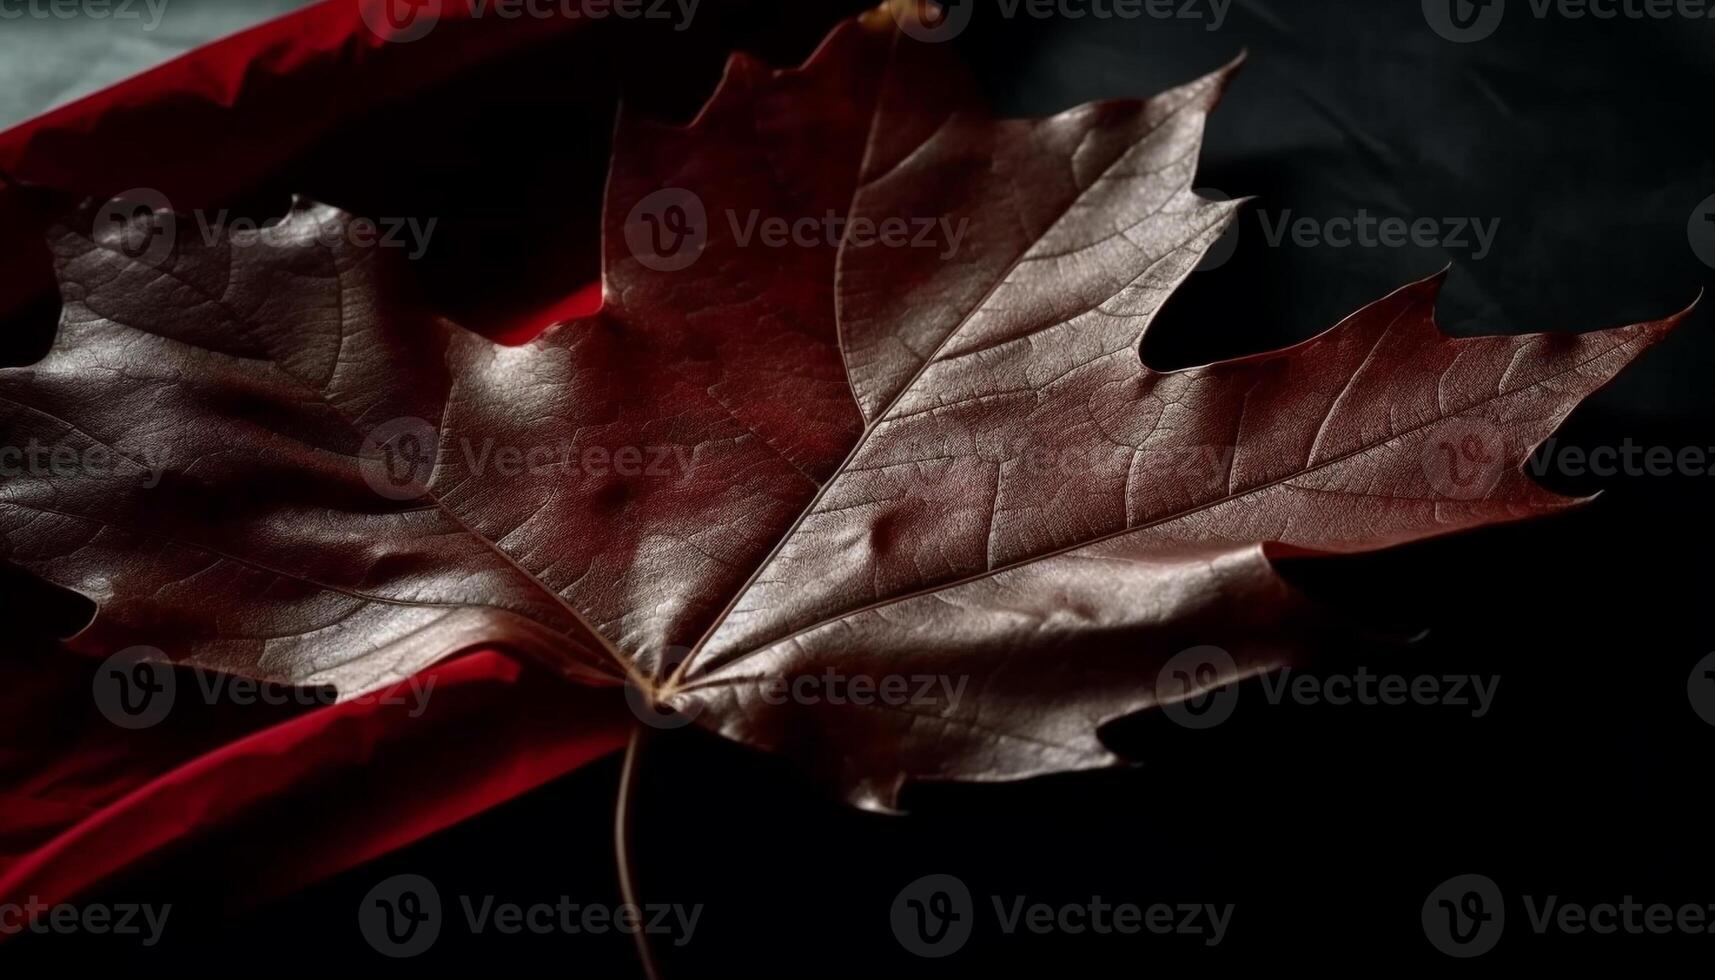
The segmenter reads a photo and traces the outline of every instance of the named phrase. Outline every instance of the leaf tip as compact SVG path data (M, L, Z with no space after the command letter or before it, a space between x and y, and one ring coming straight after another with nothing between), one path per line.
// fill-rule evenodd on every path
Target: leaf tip
M1209 104L1211 108L1220 101L1228 87L1249 61L1249 48L1241 48L1238 54L1219 67L1198 79L1194 84L1200 86L1206 85L1210 87Z
M1661 322L1669 324L1668 329L1672 329L1691 316L1703 302L1707 290L1701 286L1688 305L1666 318Z

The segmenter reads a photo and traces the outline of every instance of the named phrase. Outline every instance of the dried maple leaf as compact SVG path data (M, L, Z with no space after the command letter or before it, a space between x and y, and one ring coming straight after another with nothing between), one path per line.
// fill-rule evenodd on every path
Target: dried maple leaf
M943 48L903 35L914 8L900 1L838 28L803 68L776 72L737 56L705 111L684 129L620 120L606 202L604 308L521 347L501 347L430 313L414 297L394 250L366 247L352 217L304 203L259 242L163 214L63 228L54 242L66 309L56 346L40 364L0 371L0 415L13 445L48 445L79 466L34 468L0 486L0 554L100 606L81 644L101 651L146 642L184 663L361 694L475 644L505 644L590 684L625 684L734 740L803 757L861 805L889 807L906 779L1004 779L1115 762L1095 733L1108 720L1294 660L1322 618L1274 572L1272 554L1360 552L1565 507L1517 465L1578 402L1671 328L1678 318L1591 333L1449 339L1432 324L1439 278L1407 286L1296 347L1184 371L1143 366L1137 345L1150 320L1233 218L1235 204L1201 200L1190 189L1205 119L1228 77L1226 70L1151 99L1087 105L1042 121L987 120ZM962 696L936 702L778 697L782 678L953 678ZM1175 652L1203 643L1230 651L1228 668L1157 689L1158 673Z

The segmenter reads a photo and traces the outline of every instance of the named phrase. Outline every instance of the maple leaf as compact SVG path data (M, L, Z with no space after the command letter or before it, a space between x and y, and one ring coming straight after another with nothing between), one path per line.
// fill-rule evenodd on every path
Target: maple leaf
M189 217L86 211L53 239L65 310L55 348L37 365L0 370L0 418L12 446L52 447L48 460L0 484L0 556L94 600L100 611L76 644L99 652L148 643L183 663L358 696L474 645L506 645L585 683L620 685L736 741L800 757L861 806L891 808L906 780L997 780L1115 763L1096 731L1110 720L1295 661L1326 627L1326 617L1276 574L1277 555L1360 552L1567 507L1519 467L1574 406L1675 325L1679 317L1606 331L1449 339L1432 322L1440 277L1409 285L1295 347L1186 370L1159 372L1141 363L1138 344L1151 319L1233 219L1237 203L1204 201L1190 190L1205 121L1231 68L1145 101L1107 101L1031 122L986 119L945 48L904 35L916 7L901 0L839 27L803 67L778 72L736 55L704 112L684 128L620 118L604 217L604 308L518 347L500 346L436 315L417 299L395 250L363 247L356 218L301 201L265 236L203 235ZM863 687L939 680L942 697L782 697L796 679L838 677ZM1225 652L1203 672L1163 672L1182 650L1213 645Z

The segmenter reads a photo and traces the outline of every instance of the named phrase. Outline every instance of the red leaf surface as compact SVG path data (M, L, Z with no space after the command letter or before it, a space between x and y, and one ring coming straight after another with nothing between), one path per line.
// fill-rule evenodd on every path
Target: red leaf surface
M1364 551L1558 509L1570 503L1531 484L1517 465L1582 399L1678 322L1676 318L1600 332L1449 339L1432 322L1438 278L1407 286L1295 348L1171 373L1141 364L1137 345L1153 316L1232 219L1234 207L1190 192L1202 129L1227 70L1146 101L1090 105L1041 121L997 122L980 115L946 49L901 34L902 2L840 27L804 68L776 72L737 56L710 105L684 129L621 118L607 193L603 310L509 349L436 315L414 292L396 253L352 246L349 215L305 202L289 213L274 246L201 239L187 217L139 217L127 228L75 218L53 240L66 311L54 350L37 365L0 371L0 413L11 439L107 450L133 465L11 481L0 491L0 555L100 604L79 644L99 653L146 642L181 663L358 695L394 684L465 648L495 644L531 655L572 681L530 696L584 697L624 683L737 741L799 756L861 806L889 808L908 779L1004 779L1115 763L1095 733L1104 722L1299 658L1329 624L1275 573L1270 556ZM955 681L963 695L932 705L815 703L769 696L774 684L830 671L850 677L930 675ZM843 237L773 249L742 233L748 217L798 222L834 213L845 223L942 228L942 252ZM1208 643L1230 651L1230 668L1173 689L1156 682L1174 653ZM700 212L693 255L657 251L648 236ZM172 254L140 262L124 238L169 230ZM517 471L492 453L546 448L564 464ZM615 472L621 450L667 464L666 473Z

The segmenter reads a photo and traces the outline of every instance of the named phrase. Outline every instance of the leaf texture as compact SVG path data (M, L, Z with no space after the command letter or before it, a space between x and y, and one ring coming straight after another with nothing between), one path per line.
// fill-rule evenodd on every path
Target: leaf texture
M947 49L904 33L917 8L899 0L839 27L804 66L779 72L737 55L707 107L684 128L620 117L607 193L602 310L518 347L500 346L435 314L417 299L394 251L354 246L351 215L300 201L263 246L166 214L104 224L89 210L55 232L65 312L56 346L39 364L0 371L0 422L15 445L31 441L112 462L29 474L0 484L0 556L97 601L101 612L78 642L97 651L146 642L182 662L355 695L394 683L463 648L502 643L585 683L625 685L734 740L799 757L859 805L891 809L907 780L1002 779L1116 763L1096 732L1107 721L1302 658L1335 624L1277 576L1274 556L1364 552L1567 507L1518 466L1581 400L1673 327L1678 317L1595 333L1449 338L1433 324L1440 276L1403 287L1314 338L1284 350L1168 373L1141 363L1138 345L1150 322L1232 220L1237 204L1202 200L1191 189L1206 119L1232 67L1145 101L1107 101L1031 122L989 120ZM936 677L961 693L932 703L777 698L780 682L827 675ZM669 269L637 241L663 194L702 213L694 262ZM1173 690L1156 683L1174 653L1208 643L1231 652L1232 669ZM769 218L810 223L834 214L846 231L811 244L764 248L746 228ZM861 221L941 231L929 249L855 239ZM171 254L142 262L129 243L165 232Z

